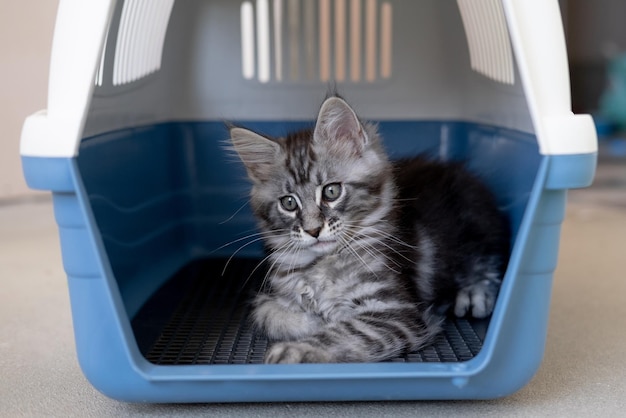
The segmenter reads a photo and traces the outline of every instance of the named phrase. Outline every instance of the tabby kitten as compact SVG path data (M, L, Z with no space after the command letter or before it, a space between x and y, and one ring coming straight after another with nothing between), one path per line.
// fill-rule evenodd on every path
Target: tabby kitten
M437 162L418 157L391 163L384 150L375 126L360 122L352 108L340 97L330 97L322 104L314 130L296 132L283 138L271 139L239 127L230 129L232 145L243 162L252 181L251 204L270 252L267 282L254 301L253 321L273 342L265 357L266 363L367 362L389 359L428 345L440 331L444 313L450 310L457 316L487 317L492 312L508 256L509 232L506 220L497 209L493 197L481 183L458 164Z

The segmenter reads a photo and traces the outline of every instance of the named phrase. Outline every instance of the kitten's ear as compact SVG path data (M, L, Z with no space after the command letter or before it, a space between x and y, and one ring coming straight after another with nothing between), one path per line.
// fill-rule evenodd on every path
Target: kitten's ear
M347 152L359 154L363 151L368 142L368 136L353 109L342 99L338 97L330 97L323 103L319 113L314 133L314 137L315 141L326 143L327 145L338 148Z
M280 146L275 142L249 130L233 126L230 130L230 138L234 149L244 164L248 172L249 177L254 181L265 181L271 176L273 166L276 164L280 151Z

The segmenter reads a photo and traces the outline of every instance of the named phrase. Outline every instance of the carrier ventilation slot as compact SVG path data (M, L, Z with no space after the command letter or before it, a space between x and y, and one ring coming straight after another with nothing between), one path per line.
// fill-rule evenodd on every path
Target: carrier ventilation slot
M162 52L168 23L172 8L175 0L124 0L117 36L113 69L112 85L117 86L133 82L159 70L161 66ZM102 60L96 79L96 85L102 85L103 78L102 74L103 68L104 50Z
M471 68L475 71L487 77L504 84L514 84L514 72L512 52L505 18L501 0L457 0L465 31L470 54Z
M258 81L262 83L292 81L316 81L327 82L331 80L370 83L389 78L392 73L392 43L393 21L391 2L375 0L321 0L317 1L291 0L256 0L242 2L241 7L241 34L242 74L245 79Z

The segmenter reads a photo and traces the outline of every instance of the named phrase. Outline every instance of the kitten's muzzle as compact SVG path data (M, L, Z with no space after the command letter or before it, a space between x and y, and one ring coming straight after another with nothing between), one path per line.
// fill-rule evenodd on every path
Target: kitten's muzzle
M322 255L330 253L337 248L338 243L336 239L316 239L316 241L307 246L307 248L317 254Z

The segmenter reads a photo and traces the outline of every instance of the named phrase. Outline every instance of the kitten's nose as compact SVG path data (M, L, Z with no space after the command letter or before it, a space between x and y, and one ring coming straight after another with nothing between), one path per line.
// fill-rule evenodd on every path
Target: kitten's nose
M317 227L317 228L306 230L304 231L313 237L315 238L319 238L318 237L322 228L321 227Z

